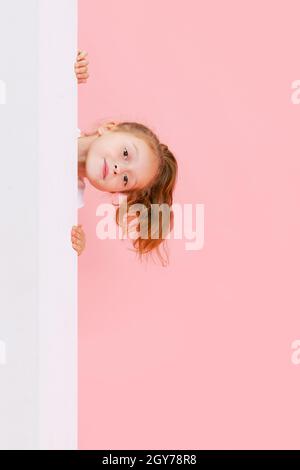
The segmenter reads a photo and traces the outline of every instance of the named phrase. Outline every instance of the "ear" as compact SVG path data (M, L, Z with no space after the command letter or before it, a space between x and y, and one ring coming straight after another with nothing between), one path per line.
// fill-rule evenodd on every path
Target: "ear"
M107 131L109 131L115 127L118 123L114 121L109 121L98 128L97 130L100 136L104 134Z
M116 121L110 121L106 123L105 122L105 126L107 130L110 130L118 124Z
M98 127L97 131L99 135L100 136L102 136L105 132L105 128L103 126L99 126L101 127Z

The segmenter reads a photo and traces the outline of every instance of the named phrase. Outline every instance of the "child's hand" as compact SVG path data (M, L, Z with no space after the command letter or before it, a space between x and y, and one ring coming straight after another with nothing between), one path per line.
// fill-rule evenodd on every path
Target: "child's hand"
M79 257L80 253L81 254L85 247L86 242L85 235L85 234L82 228L82 224L77 226L73 226L72 229L71 235L72 241L72 245L75 251L77 251Z
M78 51L76 62L74 65L74 68L77 79L78 84L82 83L86 83L89 76L88 71L88 67L86 66L90 63L86 60L86 55L87 57L88 53L84 51Z

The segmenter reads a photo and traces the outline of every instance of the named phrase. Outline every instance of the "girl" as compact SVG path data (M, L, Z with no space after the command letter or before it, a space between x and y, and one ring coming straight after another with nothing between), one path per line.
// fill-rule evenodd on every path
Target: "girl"
M140 257L155 250L163 266L169 261L164 259L159 250L159 246L164 240L162 233L164 228L159 221L151 220L151 204L167 204L170 209L173 199L173 192L177 178L177 161L167 145L161 143L155 133L142 124L134 122L107 122L90 134L81 135L78 139L78 182L79 198L83 201L82 196L85 185L84 178L97 189L111 193L121 193L127 196L127 210L135 203L143 204L145 211L139 214L139 229L143 220L149 220L147 227L148 237L138 237L132 242L136 252ZM85 51L78 51L77 60L74 66L78 84L86 82L89 75ZM80 256L85 247L85 235L81 225L72 227L72 246ZM173 227L173 211L170 210L170 231ZM120 206L116 212L116 223L122 225L119 219ZM130 216L127 220L136 219L138 216ZM156 238L151 238L151 234L156 233ZM82 201L79 207L83 207Z

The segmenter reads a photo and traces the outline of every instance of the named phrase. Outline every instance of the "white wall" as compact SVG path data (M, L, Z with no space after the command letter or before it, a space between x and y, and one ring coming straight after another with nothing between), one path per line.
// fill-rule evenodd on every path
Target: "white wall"
M0 0L0 40L1 46L0 76L1 88L0 113L0 155L1 167L0 206L1 220L0 243L1 254L0 273L0 449L71 449L77 447L77 256L71 245L70 232L72 225L77 223L76 133L77 121L77 84L72 70L77 50L77 0Z

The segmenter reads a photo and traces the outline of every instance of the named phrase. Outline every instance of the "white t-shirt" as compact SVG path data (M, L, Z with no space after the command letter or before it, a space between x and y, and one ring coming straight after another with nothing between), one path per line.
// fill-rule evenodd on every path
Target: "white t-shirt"
M84 205L84 192L85 186L86 186L83 178L79 177L78 178L78 209L83 207ZM81 135L81 132L79 128L77 128L78 137L82 136Z

